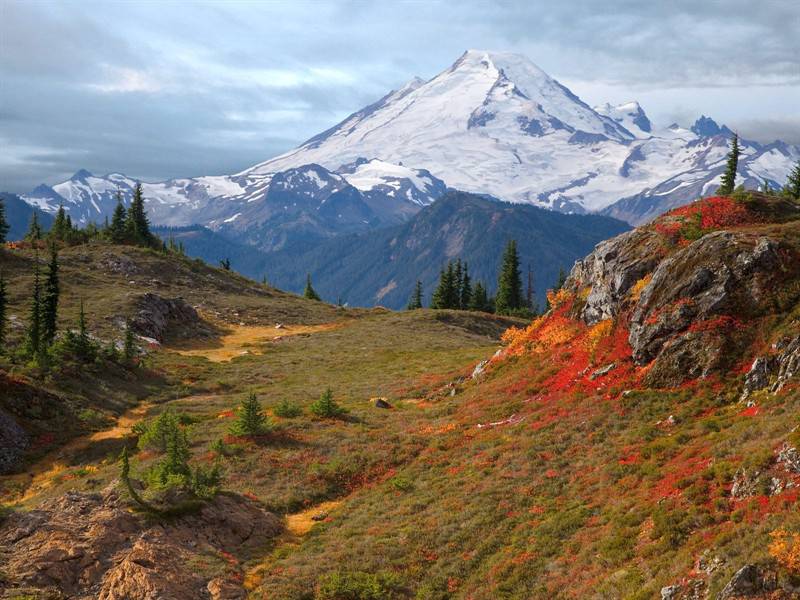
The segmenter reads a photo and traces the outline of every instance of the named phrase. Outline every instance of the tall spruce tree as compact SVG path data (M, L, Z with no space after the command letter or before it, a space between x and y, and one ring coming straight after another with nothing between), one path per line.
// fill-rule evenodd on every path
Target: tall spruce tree
M789 196L796 199L800 199L800 160L798 160L790 173L785 187L784 188L784 192Z
M118 190L116 194L117 203L114 210L111 222L107 230L111 241L118 244L125 242L127 235L127 230L126 226L127 220L127 212L124 206L121 192Z
M562 289L565 283L566 283L567 275L566 271L562 268L559 268L559 273L557 281L554 287L554 291L558 291Z
M445 269L440 270L440 278L439 283L432 296L431 308L438 309L448 309L459 308L459 303L460 291L457 286L456 266L451 260Z
M51 345L55 338L57 327L57 318L59 298L59 269L57 249L55 243L51 243L51 255L46 278L42 297L41 320L41 339L43 344L47 346Z
M516 310L523 308L524 304L521 276L519 268L519 257L517 251L516 240L510 240L506 247L498 280L498 289L496 299L496 312L499 314L509 314Z
M38 216L38 211L34 208L29 225L28 230L24 238L27 242L34 242L38 241L42 239L42 229L39 223Z
M80 300L80 308L78 324L78 333L73 344L76 356L81 360L87 362L94 360L95 356L95 347L88 333L83 299Z
M419 279L416 282L414 291L411 297L407 306L407 310L415 310L423 308L422 301L423 292L422 289L422 283Z
M320 297L314 289L312 283L310 272L307 275L306 285L304 291L304 297L311 300L321 301Z
M34 260L34 276L33 287L29 312L29 321L26 336L26 352L29 357L34 358L39 356L41 349L42 325L41 321L42 315L41 288L38 254Z
M147 246L152 245L154 238L150 230L145 208L141 183L137 183L134 189L134 193L132 201L127 214L126 229L127 233L133 242L137 244Z
M8 232L10 228L6 216L4 200L0 196L0 244L5 243Z
M731 143L730 150L727 157L727 161L725 170L722 176L721 184L717 191L718 195L727 196L732 194L735 188L735 182L740 151L738 140L738 134L734 134Z
M465 262L463 266L461 286L459 293L460 296L459 301L459 307L463 310L469 310L471 304L473 291L472 289L471 280L469 275L468 264Z
M7 302L8 304L7 293L7 287L5 279L1 271L0 273L0 354L3 353L5 346L5 336L6 316Z

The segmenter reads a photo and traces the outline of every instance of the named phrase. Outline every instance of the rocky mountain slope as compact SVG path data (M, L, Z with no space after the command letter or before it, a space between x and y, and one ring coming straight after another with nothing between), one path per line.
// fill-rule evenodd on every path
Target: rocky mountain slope
M584 255L600 241L624 231L628 225L613 219L592 215L565 215L532 206L491 201L469 194L451 192L425 208L404 225L363 234L336 237L301 254L275 253L266 255L263 270L272 282L282 288L300 291L305 283L305 273L311 273L317 291L328 300L340 299L354 306L380 305L395 309L405 308L417 280L422 280L426 306L438 280L440 270L448 261L459 258L468 263L472 281L481 281L492 295L495 290L503 251L509 239L516 240L526 283L528 266L532 268L537 301L544 306L545 290L556 282L560 269L569 270L575 260Z

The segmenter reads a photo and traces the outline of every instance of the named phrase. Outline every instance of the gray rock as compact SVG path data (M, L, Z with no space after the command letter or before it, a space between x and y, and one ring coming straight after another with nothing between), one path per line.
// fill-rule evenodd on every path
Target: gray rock
M678 597L681 590L681 586L677 584L675 585L667 586L662 588L660 592L661 594L661 600L676 600Z
M717 600L725 600L767 592L774 591L777 587L777 577L775 573L771 571L763 569L756 565L752 564L748 564L739 569L723 589L717 596Z
M777 462L785 467L785 469L791 473L800 474L800 451L788 443L784 443L778 453Z
M388 409L392 408L389 402L384 398L376 398L374 402L374 407L384 409Z
M589 379L593 381L594 380L607 374L611 371L617 366L616 363L611 363L603 367L597 369L590 374Z
M131 326L136 333L163 342L168 329L172 325L182 326L182 327L199 324L201 320L196 310L181 298L168 299L152 293L147 293L140 297L137 303L139 311L131 321Z

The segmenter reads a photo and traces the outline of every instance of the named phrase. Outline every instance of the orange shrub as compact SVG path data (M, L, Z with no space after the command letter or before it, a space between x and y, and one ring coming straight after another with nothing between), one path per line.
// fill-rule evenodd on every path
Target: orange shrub
M779 529L770 533L772 540L769 546L769 553L783 568L793 574L800 574L800 533L790 533L783 529Z

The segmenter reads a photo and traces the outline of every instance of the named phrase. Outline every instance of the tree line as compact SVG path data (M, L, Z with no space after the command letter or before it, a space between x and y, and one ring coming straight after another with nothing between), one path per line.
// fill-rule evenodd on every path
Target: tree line
M432 295L430 309L453 309L477 311L524 317L534 316L540 312L535 297L533 272L529 265L527 272L527 287L523 286L516 240L510 240L505 247L498 276L497 293L493 298L489 296L485 284L479 280L473 285L467 263L458 258L448 262L447 266L441 269L438 283ZM411 310L423 308L423 283L418 279L406 309ZM556 289L562 287L566 279L566 272L561 268Z

